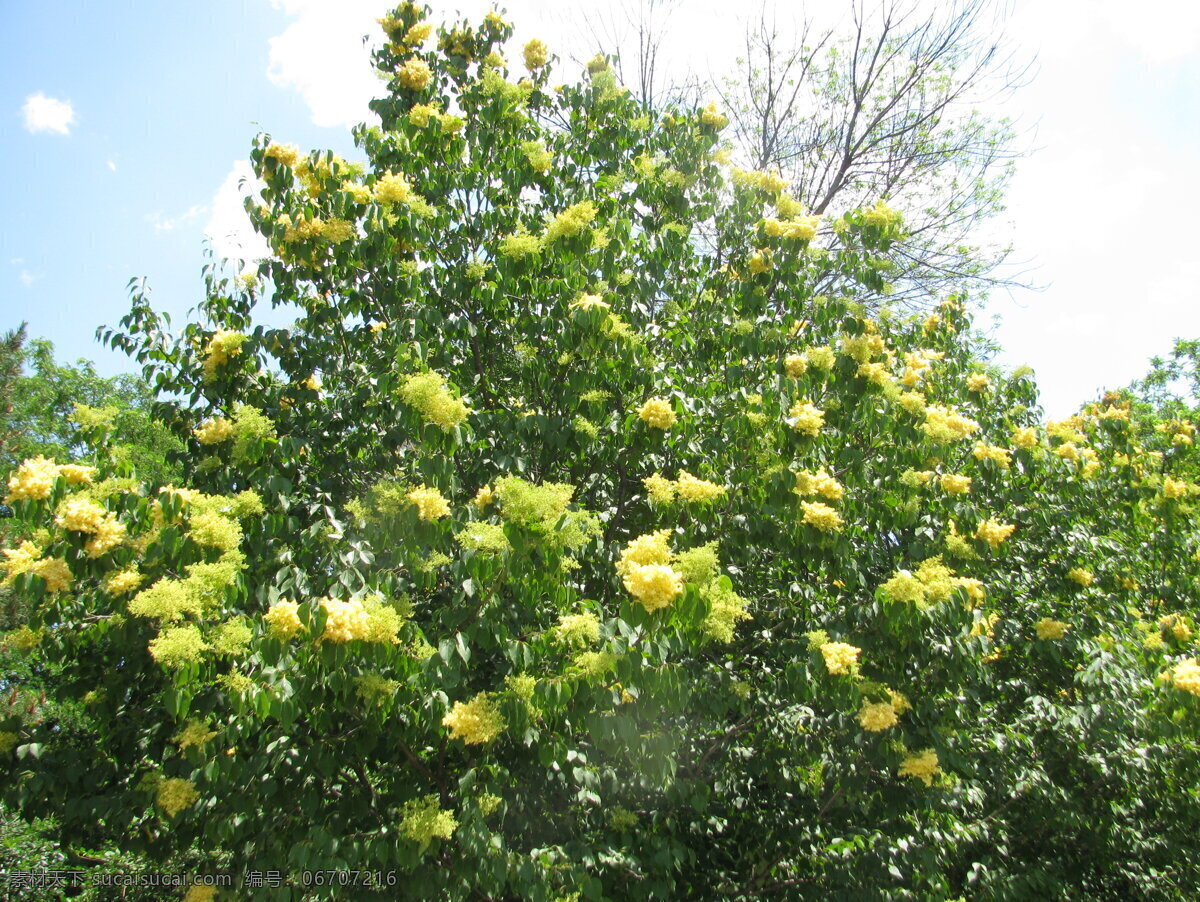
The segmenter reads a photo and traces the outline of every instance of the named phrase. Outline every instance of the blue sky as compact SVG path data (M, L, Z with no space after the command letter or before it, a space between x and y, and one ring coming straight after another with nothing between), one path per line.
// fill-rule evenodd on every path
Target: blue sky
M210 0L202 4L112 0L106 3L0 3L0 164L8 177L0 208L0 330L29 320L31 334L53 339L62 358L90 357L106 373L131 370L125 358L104 350L92 338L98 324L115 324L127 309L127 280L147 276L155 305L181 319L201 295L202 242L207 231L226 251L233 246L223 236L239 229L237 186L253 135L261 128L288 142L354 155L348 127L364 115L374 84L360 39L389 4L372 0ZM1175 336L1200 337L1200 116L1200 6L1175 0L1144 0L1134 8L1114 0L1015 0L1008 28L1016 52L1039 60L1034 80L1001 111L1018 116L1035 151L1020 162L996 236L1015 241L1017 260L1043 291L996 292L985 315L1002 317L996 332L1007 365L1030 364L1037 370L1048 414L1063 416L1104 387L1117 387L1140 375L1151 355L1168 351ZM710 71L733 63L741 6L710 0L683 0L672 18L668 62L681 68L704 58ZM582 0L509 0L518 45L536 34L565 57L591 55L579 42ZM808 4L817 14L837 17L847 5L830 0ZM489 7L483 0L464 0L454 6L477 18Z

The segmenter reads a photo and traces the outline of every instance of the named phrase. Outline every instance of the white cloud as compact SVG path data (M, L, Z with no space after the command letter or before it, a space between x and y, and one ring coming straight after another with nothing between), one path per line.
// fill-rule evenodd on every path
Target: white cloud
M145 215L146 221L152 223L156 232L169 232L194 219L208 210L206 205L194 205L177 217L166 217L157 212Z
M382 37L376 20L395 5L385 0L341 0L337 4L324 0L272 0L272 5L296 18L281 34L270 39L268 76L276 86L297 89L308 104L314 124L326 127L349 127L364 121L378 121L366 104L385 90L374 72L367 49L363 45L363 36Z
M31 286L40 276L32 274L27 269L22 269L19 274L18 278L22 285L27 288Z
M117 170L117 166L115 162L110 159L106 164L109 169L114 172Z
M22 109L25 128L31 133L52 132L64 135L69 134L70 127L75 121L75 114L71 102L45 96L41 91L28 97Z
M256 195L261 188L247 160L237 160L233 165L211 202L211 215L205 229L205 234L211 241L218 259L239 259L247 261L262 259L271 253L265 241L253 228L243 205L244 197Z

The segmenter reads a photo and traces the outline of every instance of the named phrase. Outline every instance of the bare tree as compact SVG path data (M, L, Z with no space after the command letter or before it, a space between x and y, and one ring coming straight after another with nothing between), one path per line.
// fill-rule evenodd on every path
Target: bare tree
M664 44L672 15L680 6L682 0L623 0L615 4L603 4L594 13L585 13L583 19L592 39L601 51L614 52L618 79L632 90L644 107L660 107L670 104L694 104L700 94L700 84L696 73L682 75L667 73Z
M1008 11L1002 0L952 0L936 5L920 0L854 0L843 23L822 28L802 8L799 20L781 28L771 7L763 4L745 27L745 51L736 74L710 82L731 120L731 132L742 166L779 171L791 181L790 193L811 212L831 216L883 199L904 214L907 235L896 250L896 269L888 274L896 300L918 305L954 289L978 290L1011 281L998 274L1009 249L986 242L979 226L1003 209L1003 194L1018 155L1012 123L980 111L980 106L1013 92L1028 73L1006 50L1002 27ZM678 90L696 84L694 76L669 82L661 56L670 13L678 0L625 0L619 13L610 13L607 28L589 21L593 36L605 47L627 47L624 58L644 103L653 105L698 93ZM611 16L630 23L637 43L621 36Z

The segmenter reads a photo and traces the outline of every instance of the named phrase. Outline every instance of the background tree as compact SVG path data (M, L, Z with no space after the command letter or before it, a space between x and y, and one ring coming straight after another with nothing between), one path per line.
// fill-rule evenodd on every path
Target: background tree
M891 257L886 275L892 300L920 306L956 291L976 292L1009 280L1000 269L1009 249L981 227L1004 209L1004 193L1017 155L1017 134L1009 121L984 111L988 103L1009 95L1021 84L1027 72L1006 49L1003 27L1006 7L993 0L962 0L938 5L906 0L857 0L849 6L849 19L830 26L803 8L792 24L781 23L779 7L763 3L749 18L738 74L703 73L671 67L662 50L671 7L652 2L629 10L637 40L614 41L614 26L593 23L591 37L607 50L620 51L623 66L639 74L639 96L648 102L687 91L705 76L729 117L736 161L750 169L778 171L790 182L789 193L813 214L860 207L881 198L906 211L906 231ZM822 289L835 290L851 287L832 281Z

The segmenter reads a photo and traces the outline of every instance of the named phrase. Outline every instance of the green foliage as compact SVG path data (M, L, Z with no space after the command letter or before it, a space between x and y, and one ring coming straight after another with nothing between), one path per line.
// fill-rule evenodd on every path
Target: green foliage
M905 220L882 205L823 222L768 225L780 189L768 173L729 173L718 160L719 118L701 110L644 111L622 91L603 57L575 84L549 89L539 47L527 51L532 77L518 82L498 56L512 29L497 17L440 31L425 50L421 10L405 4L384 23L391 40L375 58L391 89L375 106L382 126L357 130L362 164L258 139L251 157L266 187L250 212L275 252L248 278L207 271L202 317L173 336L140 292L110 343L131 353L160 392L155 411L185 447L186 489L95 488L114 465L101 453L94 476L32 460L16 471L8 493L29 542L6 555L7 580L27 611L9 639L17 691L38 672L54 717L1 716L3 799L27 818L53 817L64 834L163 861L188 850L237 874L357 869L397 873L412 896L433 899L1033 898L1187 898L1196 894L1199 674L1195 669L1196 565L1191 444L1153 453L1165 434L1113 397L1060 424L1040 424L1033 380L987 367L959 297L920 320L888 311L883 274ZM344 898L345 888L323 885L293 891L241 888L248 898ZM254 324L259 304L293 304L302 312L286 330ZM505 251L513 234L537 247Z

